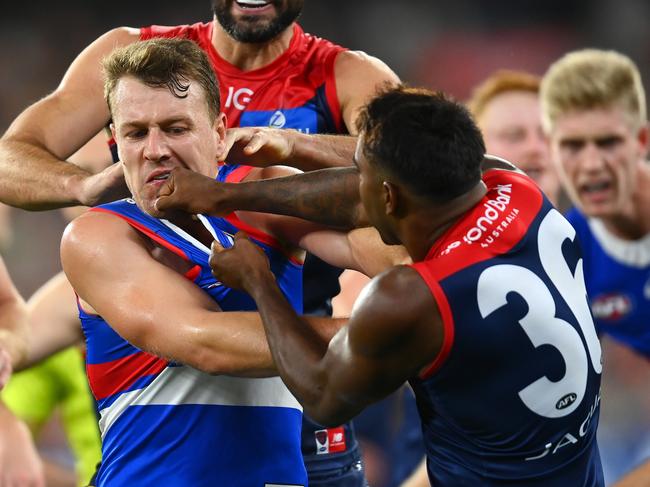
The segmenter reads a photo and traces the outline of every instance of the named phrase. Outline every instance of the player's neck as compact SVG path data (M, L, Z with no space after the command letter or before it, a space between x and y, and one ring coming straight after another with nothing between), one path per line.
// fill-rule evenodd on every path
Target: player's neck
M414 262L422 261L436 243L445 233L452 226L466 213L474 207L483 197L487 191L485 184L481 181L471 190L442 205L424 204L420 205L404 220L399 231L400 240L405 247Z
M627 240L636 240L642 238L650 232L650 164L645 161L640 161L636 177L637 184L636 189L631 196L629 203L626 208L618 214L611 217L602 218L605 227L609 232L622 239Z
M266 43L258 44L242 43L235 40L227 34L215 18L212 36L212 43L221 58L244 72L259 69L271 63L280 56L288 49L292 39L294 30L293 24L271 41Z

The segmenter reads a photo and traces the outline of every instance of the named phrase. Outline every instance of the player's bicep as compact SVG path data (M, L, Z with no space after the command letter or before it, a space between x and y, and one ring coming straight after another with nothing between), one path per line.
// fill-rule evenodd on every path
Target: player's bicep
M381 60L360 51L344 51L337 56L334 67L336 80L336 86L343 117L346 127L351 134L356 134L356 119L362 107L372 98L377 95L379 90L385 87L396 85L400 83L399 77Z
M60 159L66 159L103 128L110 118L108 107L103 95L103 78L100 61L115 48L138 40L138 31L134 29L119 28L108 32L86 47L71 64L56 90L27 109L14 121L7 131L5 137L18 142L24 142L46 149Z
M442 331L439 313L429 290L412 268L400 267L378 276L366 286L358 299L346 328L342 329L331 342L323 362L323 369L327 370L329 399L334 404L337 399L360 408L388 394L398 387L407 379L415 375L436 357L442 342Z

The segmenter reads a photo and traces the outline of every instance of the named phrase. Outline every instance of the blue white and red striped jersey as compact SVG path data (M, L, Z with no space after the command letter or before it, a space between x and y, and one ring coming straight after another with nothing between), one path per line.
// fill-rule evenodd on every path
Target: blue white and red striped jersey
M586 297L582 256L574 228L551 204L528 177L511 171L493 170L483 174L488 193L435 243L424 261L413 265L430 288L443 320L444 338L441 352L434 362L411 381L422 420L431 484L442 486L604 486L596 435L600 403L601 351Z
M623 240L609 232L602 221L598 219L587 219L578 209L572 209L566 217L575 227L583 249L585 278L592 311L598 331L607 334L650 359L650 233L637 240Z
M306 474L300 450L301 407L279 378L241 378L210 375L188 366L168 361L139 349L117 334L104 319L80 309L80 316L87 345L87 371L91 388L98 404L103 444L102 464L98 472L97 485L236 486L267 485L306 485ZM141 211L132 200L120 200L90 210L109 213L128 222L137 231L188 261L191 267L186 275L217 302L223 311L256 309L254 301L246 294L226 287L213 278L208 263L210 249L168 221L156 219ZM224 247L232 246L233 234L243 228L268 256L279 286L297 312L302 309L301 265L286 258L273 238L242 224L235 215L226 219L200 216L202 223Z

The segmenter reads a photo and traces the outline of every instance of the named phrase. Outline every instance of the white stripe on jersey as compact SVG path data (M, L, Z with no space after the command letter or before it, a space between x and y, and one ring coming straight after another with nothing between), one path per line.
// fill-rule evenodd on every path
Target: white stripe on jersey
M99 427L103 438L111 426L121 415L128 406L195 404L252 407L258 406L292 408L302 411L301 405L289 391L279 377L263 378L245 378L210 375L188 366L167 367L155 380L145 388L124 393L109 406L100 411Z

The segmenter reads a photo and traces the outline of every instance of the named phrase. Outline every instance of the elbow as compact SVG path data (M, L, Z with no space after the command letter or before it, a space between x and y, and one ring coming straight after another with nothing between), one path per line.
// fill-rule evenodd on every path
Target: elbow
M339 395L332 395L324 390L321 394L315 395L309 398L299 398L303 404L305 413L312 419L323 426L330 427L335 427L351 420L360 412L363 406L351 403Z
M306 415L319 424L328 428L339 426L353 419L356 414L341 408L333 409L334 408L325 409L317 406L315 407L309 407L305 406L304 409Z

